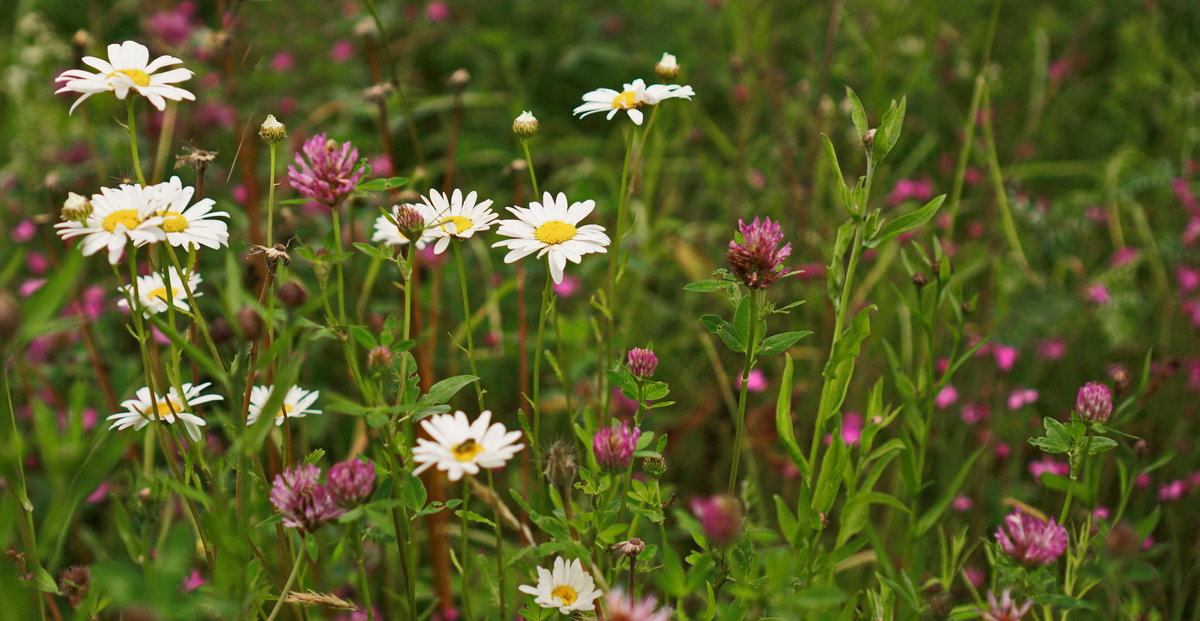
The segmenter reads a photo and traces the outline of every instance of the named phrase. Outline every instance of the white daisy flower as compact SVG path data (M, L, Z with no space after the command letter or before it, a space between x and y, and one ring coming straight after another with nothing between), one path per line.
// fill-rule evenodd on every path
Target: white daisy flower
M170 290L169 294L161 273L155 272L136 278L135 285L123 285L117 288L126 296L130 296L132 286L137 288L132 292L138 308L146 317L167 311L171 307L186 312L191 312L186 291L179 269L169 267ZM197 289L203 278L195 271L188 273L187 286L195 298L204 295ZM117 303L120 308L128 308L127 298L121 298Z
M56 78L56 82L65 82L64 86L54 93L76 92L82 95L71 107L69 114L81 103L94 94L104 92L114 92L118 99L124 100L131 89L145 97L160 111L165 109L166 100L195 100L194 93L170 84L189 80L193 75L193 71L183 68L176 68L156 74L161 68L184 62L180 59L166 54L149 62L149 49L142 44L132 41L126 41L121 44L109 44L108 49L108 61L87 55L81 61L98 71L94 73L79 69L67 70Z
M419 474L435 464L438 470L445 471L451 481L459 481L464 474L477 474L481 468L493 469L502 467L525 445L515 442L522 436L520 431L508 432L502 423L491 424L491 411L484 411L473 423L469 422L464 412L458 411L453 414L434 415L421 421L421 425L433 440L419 438L413 452L413 460L420 464L412 473Z
M399 221L400 216L399 211L402 207L411 207L424 218L424 205L396 205L392 208L391 218L382 214L376 218L374 225L374 233L371 241L384 243L391 246L401 246L409 243L409 239L401 233L395 222ZM431 229L425 228L416 243L416 249L422 249L436 237Z
M531 202L528 208L508 207L509 211L516 216L517 220L505 220L500 223L498 234L512 238L496 242L492 247L508 247L509 251L504 260L509 264L538 251L537 257L547 256L553 281L557 284L562 282L565 265L568 260L578 264L584 254L605 252L610 240L602 226L592 224L579 226L579 222L593 211L595 204L593 200L571 203L569 207L566 195L560 192L556 197L546 192L541 203Z
M524 593L535 596L534 602L544 608L557 608L561 614L568 615L575 611L591 611L595 610L594 601L601 596L602 592L595 588L594 580L583 568L578 559L572 560L569 565L562 557L556 557L551 571L539 566L537 570L538 574L537 586L520 585L519 590Z
M229 218L229 213L222 211L211 211L216 202L207 197L190 206L188 205L195 191L192 186L183 186L178 176L173 176L170 181L150 186L147 190L156 194L158 202L157 214L163 218L162 227L166 235L167 242L173 246L187 248L198 245L214 249L228 245L228 223L216 218Z
M319 391L309 390L293 385L284 396L283 403L280 409L275 415L275 426L283 425L285 418L302 418L310 414L322 414L321 410L312 408L319 396ZM260 416L263 408L270 399L272 387L266 386L254 386L251 390L249 409L248 426L254 424Z
M157 214L159 204L158 191L136 185L124 184L115 189L101 188L100 194L93 195L91 200L92 212L82 221L72 220L54 225L62 239L85 236L80 246L83 255L89 256L106 247L110 263L116 264L122 256L127 240L138 246L167 239L162 226L163 218Z
M573 114L583 117L600 112L607 112L606 119L611 120L620 110L625 110L632 121L640 126L645 118L641 108L655 105L667 99L674 98L691 99L695 94L691 86L654 84L647 86L643 79L637 79L630 83L624 84L623 90L619 92L612 89L602 88L585 93L582 98L584 103L574 109Z
M429 231L432 237L437 239L434 249L435 255L444 252L452 238L464 239L472 237L477 232L488 230L499 217L491 208L492 200L486 200L476 203L477 193L472 190L464 198L460 189L455 189L452 195L448 196L435 190L431 190L428 197L422 196L423 204L419 206L425 219L430 225Z
M152 401L149 387L143 387L137 391L135 398L124 401L122 405L127 411L109 415L106 420L113 421L110 429L124 430L131 427L138 431L154 419L171 424L181 420L192 441L201 441L200 428L207 423L192 412L195 406L205 403L224 400L221 395L202 393L211 384L207 382L193 386L190 382L182 385L184 396L182 400L174 387L169 390L167 396L159 395Z

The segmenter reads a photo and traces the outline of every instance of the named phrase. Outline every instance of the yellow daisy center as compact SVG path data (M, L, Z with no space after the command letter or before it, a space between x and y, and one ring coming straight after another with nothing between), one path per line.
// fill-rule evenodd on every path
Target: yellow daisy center
M161 420L173 415L183 412L183 408L179 404L174 401L161 400L157 402L153 408L148 408L141 413L148 418L154 416Z
M484 451L484 446L470 439L452 448L451 451L459 462L467 462L471 461L479 454Z
M292 412L293 407L289 405L284 405L281 409L276 415L276 419L283 419Z
M573 587L566 585L561 585L554 588L551 593L551 597L560 599L563 606L571 606L578 598L578 593Z
M166 211L158 214L164 218L162 226L163 230L168 233L177 233L186 230L189 226L189 222L181 213L172 211Z
M103 228L109 232L114 232L118 224L124 225L127 230L132 230L137 228L142 222L138 215L137 210L129 209L123 209L114 211L105 217L102 222Z
M146 298L158 298L164 302L168 301L167 291L165 286L153 290L147 294Z
M611 107L615 109L628 109L641 107L642 104L637 101L636 93L633 91L624 91L615 97L612 102Z
M537 227L534 233L536 238L543 243L549 245L561 244L574 238L578 229L575 226L565 222L557 220L550 220Z
M472 221L468 218L461 216L451 216L444 219L441 223L441 227L444 232L455 234L459 234L470 229L473 225ZM447 230L446 223L452 224L455 230Z
M108 77L113 77L119 73L131 78L136 85L142 87L146 87L150 85L150 76L144 71L137 69L121 69L110 73Z

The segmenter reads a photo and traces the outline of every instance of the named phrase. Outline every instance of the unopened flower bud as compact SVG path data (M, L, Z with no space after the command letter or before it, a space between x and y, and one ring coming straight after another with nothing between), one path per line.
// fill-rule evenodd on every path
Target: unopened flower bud
M1113 407L1111 389L1106 385L1095 382L1088 382L1078 390L1075 408L1076 413L1082 418L1090 421L1103 422L1110 417Z
M376 371L381 371L390 368L394 359L394 355L390 348L381 345L373 348L368 353L367 362L369 369Z
M692 498L691 507L693 513L700 521L705 535L713 545L723 547L732 543L740 536L742 529L743 515L740 503L736 498L730 495L720 495L704 498Z
M470 83L471 77L468 71L464 68L460 68L452 73L447 80L447 84L452 88L458 90L462 90Z
M375 468L372 463L356 458L350 458L331 467L327 477L327 487L336 504L344 509L351 509L365 502L372 494L376 478Z
M71 191L64 203L60 215L61 219L65 222L74 221L83 222L91 215L93 208L89 200L85 197Z
M257 339L261 333L264 323L258 312L253 308L249 306L244 306L236 313L236 318L239 329L245 338L252 341Z
M653 376L658 364L658 359L652 350L645 348L632 348L627 355L627 368L634 376L640 379L647 379Z
M215 343L220 344L227 342L234 337L232 328L229 322L223 318L219 317L210 322L210 333Z
M1131 380L1128 372L1122 365L1113 365L1109 370L1109 376L1114 382L1113 386L1114 392L1118 395L1122 395L1127 393L1130 387Z
M89 590L91 577L88 568L82 565L72 565L61 570L58 575L58 586L60 594L68 600L73 607L79 607Z
M393 216L395 220L397 228L402 236L406 239L411 240L419 240L427 227L426 221L418 208L410 204L397 205L393 209Z
M16 334L21 322L21 312L20 307L16 299L7 291L0 291L0 340L7 342L11 340Z
M876 135L877 130L873 128L867 131L863 137L863 144L868 148L872 146Z
M273 114L268 114L266 118L260 126L259 133L260 137L266 142L272 144L281 142L287 138L287 133L285 125L278 121Z
M671 80L678 76L680 72L680 67L675 56L668 53L664 53L661 58L655 66L655 71L658 76L665 80Z
M642 470L651 477L656 479L661 477L667 471L667 464L663 457L660 456L656 457L647 457L642 460Z
M912 275L912 281L913 285L920 289L928 284L928 279L926 275L922 272L918 272Z
M564 488L568 487L573 483L578 470L575 450L573 444L560 440L551 445L546 455L546 464L545 473L548 479L555 484Z
M513 133L520 138L529 138L538 132L540 124L536 117L529 111L523 111L513 122L512 127Z
M308 298L308 294L305 288L298 282L290 281L277 288L277 296L283 303L289 307L295 308L304 304Z

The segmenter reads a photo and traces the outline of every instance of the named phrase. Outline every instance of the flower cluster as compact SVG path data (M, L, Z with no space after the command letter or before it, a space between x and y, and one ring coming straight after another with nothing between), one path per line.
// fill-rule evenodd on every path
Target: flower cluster
M359 152L349 142L339 143L321 132L304 142L300 153L295 154L295 165L288 167L288 181L302 196L334 208L353 191L366 172L359 164Z
M622 471L628 468L632 460L641 431L638 427L630 427L625 421L619 421L596 432L593 438L593 449L597 462L603 467L611 471Z
M1088 382L1078 390L1075 408L1076 413L1082 418L1090 421L1101 422L1107 421L1113 411L1112 392L1107 385L1095 382Z
M783 238L779 223L766 218L761 220L757 217L748 225L741 219L738 224L739 230L737 237L728 243L727 260L734 274L750 289L765 289L777 280L795 272L796 268L784 267L783 263L791 253L791 243L778 247Z
M282 515L284 526L299 529L305 532L313 532L325 523L337 519L345 510L339 506L329 488L319 482L321 471L317 466L307 463L301 463L276 476L270 495L271 502Z
M995 533L995 537L1004 553L1023 565L1040 566L1053 564L1066 550L1068 543L1068 536L1066 530L1052 519L1046 520L1033 515L1021 509L1017 509L1006 517L1003 524Z

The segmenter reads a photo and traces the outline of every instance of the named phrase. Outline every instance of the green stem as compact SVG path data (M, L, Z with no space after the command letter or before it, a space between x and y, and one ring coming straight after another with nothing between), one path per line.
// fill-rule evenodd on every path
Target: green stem
M304 535L300 535L302 540L299 548L296 552L296 557L293 566L277 601L266 621L273 621L279 613L288 594L298 575L305 554L303 541Z
M269 160L270 164L269 173L269 181L267 207L268 220L267 218L266 245L269 248L273 247L273 218L275 203L274 197L276 182L276 170L277 144L274 140L269 143Z
M540 463L540 423L541 419L540 394L540 374L543 346L543 340L546 320L551 306L552 284L551 275L547 273L546 282L543 291L538 327L535 339L534 363L532 372L533 412L533 432L532 445L535 455L535 463Z
M728 485L728 491L731 495L735 493L739 466L743 443L745 414L750 374L755 362L755 357L759 336L757 332L759 324L759 300L760 291L752 291L748 294L750 298L750 322L746 356L742 376L737 416L735 420L735 431L734 450Z
M469 504L470 490L470 480L468 475L463 478L462 508L460 513L461 547L460 570L462 598L466 620L474 618L471 611L470 595L471 589L469 582L469 534L467 513Z
M506 614L506 583L503 538L501 528L501 516L498 501L493 507L493 515L497 565L499 604L499 619L503 621L508 618ZM489 487L494 495L499 499L499 495L495 487L492 470L488 468L487 473ZM564 503L569 502L569 499L564 499Z
M3 391L4 409L12 431L10 441L13 445L11 457L15 463L15 468L17 475L17 499L23 514L19 529L26 552L26 558L31 561L34 569L31 573L36 576L42 573L36 537L35 523L33 519L33 507L27 496L27 485L23 467L24 459L22 448L23 437L17 428L9 382L8 365L9 358L6 351L0 363L0 387ZM32 589L36 599L39 619L45 621L44 597L41 590Z
M626 135L626 147L619 192L617 221L612 237L612 245L606 277L605 293L606 335L602 368L607 366L612 357L615 337L614 330L614 296L616 275L621 253L621 238L628 205L627 197L632 174L631 167L633 146L637 139L638 130L635 125ZM599 379L601 390L602 405L598 420L603 421L607 415L609 399L607 379L601 367Z
M468 362L472 375L479 377L475 355L473 340L473 318L470 305L466 273L461 253L461 247L463 240L459 239L452 243L459 276L463 307L467 345ZM484 401L482 383L478 380L473 383L476 393L480 412L484 411Z
M331 205L332 213L332 222L334 233L334 249L337 256L335 263L337 279L338 309L338 313L337 318L340 325L344 326L346 322L345 309L345 297L344 274L342 256L343 252L342 235L342 231L340 223L340 205Z
M365 567L363 556L363 542L356 532L355 537L357 542L356 547L356 559L364 604L368 621L374 621L374 615L370 589L370 584Z
M527 167L530 177L533 193L535 200L541 200L541 196L527 139L523 138L520 141L522 146Z
M180 274L183 287L195 320L207 345L210 354L222 372L226 371L224 364L218 349L209 329L208 323L200 311L193 292L174 250L170 245L166 244L168 258L173 266ZM189 248L189 253L194 253L196 246L194 245Z
M1040 278L1032 271L1022 247L1017 231L1009 203L998 158L990 117L991 112L990 97L986 82L984 82L982 99L983 103L984 116L982 127L987 153L987 158L989 169L989 176L993 186L1001 216L1001 227L1008 243L1023 271L1035 282L1040 282Z
M134 97L126 96L127 118L126 127L129 139L132 160L137 180L140 185L146 185L145 177L141 166L138 148L134 107Z

